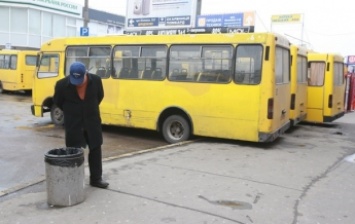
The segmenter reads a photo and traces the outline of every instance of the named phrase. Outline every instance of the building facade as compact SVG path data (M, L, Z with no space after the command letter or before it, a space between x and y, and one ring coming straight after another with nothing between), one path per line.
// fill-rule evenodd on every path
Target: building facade
M1 17L0 28L0 49L39 49L42 44L54 38L63 37L87 35L94 36L110 34L121 33L124 27L125 21L125 17L88 8L88 17L89 19L87 32L83 35L82 28L84 24L83 13L83 6L70 2L59 0L0 0L0 13Z

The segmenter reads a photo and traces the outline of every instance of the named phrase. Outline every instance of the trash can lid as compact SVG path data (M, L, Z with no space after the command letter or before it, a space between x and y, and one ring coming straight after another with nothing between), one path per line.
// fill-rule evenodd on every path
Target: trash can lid
M45 155L46 157L55 158L68 158L72 157L83 156L83 149L81 148L69 147L66 147L62 148L57 148L49 150Z

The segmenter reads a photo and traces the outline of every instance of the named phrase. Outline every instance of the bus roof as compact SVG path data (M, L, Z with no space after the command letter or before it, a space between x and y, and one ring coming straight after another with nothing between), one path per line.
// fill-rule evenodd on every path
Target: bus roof
M173 35L134 35L100 36L78 37L70 37L53 39L42 45L41 50L49 49L54 50L63 50L63 46L65 47L71 45L115 45L121 42L125 44L160 44L158 43L167 44L192 44L196 43L219 44L227 43L225 44L238 43L265 43L269 41L275 40L277 44L286 47L290 46L288 39L280 35L273 33L225 33L221 34L195 34Z
M344 57L342 55L334 53L330 53L310 52L308 55L308 60L311 61L326 61L330 59L331 59L338 62L344 62Z
M305 56L310 52L307 48L303 46L299 46L297 45L291 44L291 50L295 50L296 51L298 55L302 55Z
M7 49L2 49L1 51L0 49L0 54L14 54L23 53L37 55L37 53L40 51L36 50L23 50Z

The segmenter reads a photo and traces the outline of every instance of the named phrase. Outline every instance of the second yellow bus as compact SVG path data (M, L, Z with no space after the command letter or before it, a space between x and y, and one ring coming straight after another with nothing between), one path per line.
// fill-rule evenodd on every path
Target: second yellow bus
M36 60L38 51L26 50L0 50L0 94L4 91L25 91L29 92L32 91L33 79L34 72L36 67Z

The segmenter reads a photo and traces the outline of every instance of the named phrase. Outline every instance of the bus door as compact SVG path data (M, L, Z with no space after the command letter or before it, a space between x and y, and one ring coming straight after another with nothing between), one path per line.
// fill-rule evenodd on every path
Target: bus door
M290 53L289 49L284 48L280 47L276 47L275 71L275 77L276 75L275 82L276 82L273 102L268 101L268 108L272 106L270 103L273 104L273 129L276 130L284 126L287 129L289 125L289 121L290 91Z
M3 55L2 55L0 63L3 65L1 65L0 78L0 85L1 83L3 89L6 90L12 90L16 89L17 77L17 55L13 54L5 54Z
M342 61L340 62L330 63L329 68L327 68L326 78L325 83L325 91L324 95L325 101L323 117L324 116L323 122L330 122L334 120L343 114L345 110L344 107L344 94L345 90L344 73L344 67Z
M305 119L307 112L307 61L307 57L303 55L297 57L297 77L295 81L297 82L296 96L295 107L295 111L301 121Z
M22 59L21 57L22 63L22 69L21 74L23 74L22 77L22 83L24 87L28 89L32 89L32 87L34 76L36 74L34 74L36 66L36 61L37 55L33 54L25 54Z
M39 117L43 116L43 113L49 111L44 111L47 107L49 110L52 105L52 97L54 94L54 88L57 80L64 77L59 76L59 67L64 67L60 65L60 57L62 57L63 52L43 52L39 54L40 59L34 79L32 97L34 107L32 111L34 115Z
M19 77L21 77L17 74L18 72L18 56L14 54L12 55L5 55L5 61L9 61L8 74L6 80L10 86L8 87L7 88L11 90L16 89L16 83L18 83L20 82Z
M325 79L326 63L323 61L310 61L308 67L308 78L307 101L307 113L306 120L314 122L323 122L323 113L324 113L323 109L325 105L328 101L325 96L325 88L324 90Z
M307 54L306 50L297 46L292 45L291 50L292 57L291 70L291 92L290 115L290 119L293 125L295 125L301 121L305 119L307 111Z

